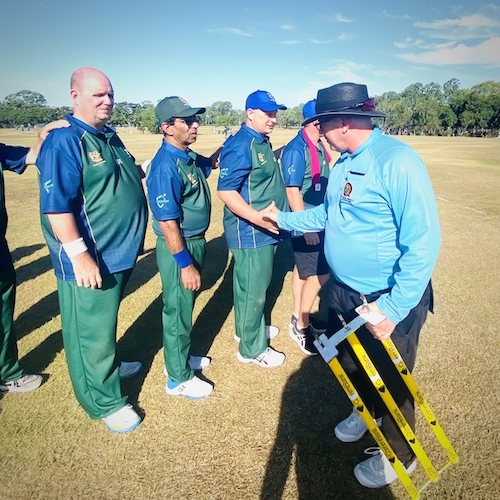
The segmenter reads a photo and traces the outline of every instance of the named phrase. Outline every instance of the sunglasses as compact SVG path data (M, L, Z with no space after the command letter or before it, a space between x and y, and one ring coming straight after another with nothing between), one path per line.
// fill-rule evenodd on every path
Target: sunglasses
M192 126L192 124L196 122L199 123L201 119L202 118L198 115L194 115L190 117L180 118L176 118L178 119L185 123L188 127Z

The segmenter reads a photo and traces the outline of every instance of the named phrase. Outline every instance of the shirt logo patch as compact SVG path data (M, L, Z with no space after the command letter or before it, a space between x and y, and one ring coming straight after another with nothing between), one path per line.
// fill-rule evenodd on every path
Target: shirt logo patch
M169 199L166 197L166 193L160 194L162 195L157 196L155 200L157 205L160 209L164 207L165 205L165 204L169 203Z
M100 166L106 162L106 160L103 160L103 159L98 151L92 151L88 153L88 155L93 164L94 167Z
M224 167L226 168L221 168L219 173L219 177L222 178L223 178L228 175L228 167Z
M257 155L259 160L263 166L267 161L263 153L259 152Z
M53 187L53 183L51 179L47 181L46 181L43 186L46 192L49 193L52 187Z
M188 172L187 177L193 186L195 186L198 182L193 173L189 173Z
M345 197L349 197L351 195L352 191L352 185L350 182L346 182L344 186L344 189L343 193Z
M288 171L287 169L289 175L293 174L295 171L294 165L291 165L288 169Z

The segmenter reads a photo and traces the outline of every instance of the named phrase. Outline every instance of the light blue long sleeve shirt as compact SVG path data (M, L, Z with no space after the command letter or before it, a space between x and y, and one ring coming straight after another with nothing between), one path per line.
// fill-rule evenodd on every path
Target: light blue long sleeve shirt
M377 127L353 153L344 152L338 159L331 171L324 203L318 207L304 211L278 214L278 226L287 230L315 231L325 228L325 255L336 279L355 290L366 294L390 288L390 292L382 295L376 302L383 314L396 324L402 321L419 302L428 283L436 260L440 242L440 232L435 198L427 171L421 159L411 147L392 137L383 135Z

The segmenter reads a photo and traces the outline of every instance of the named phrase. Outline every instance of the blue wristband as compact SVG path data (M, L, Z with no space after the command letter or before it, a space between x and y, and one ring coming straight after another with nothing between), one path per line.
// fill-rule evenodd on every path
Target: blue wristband
M177 253L173 254L172 255L177 264L180 268L183 268L193 263L189 253L185 247L184 249Z

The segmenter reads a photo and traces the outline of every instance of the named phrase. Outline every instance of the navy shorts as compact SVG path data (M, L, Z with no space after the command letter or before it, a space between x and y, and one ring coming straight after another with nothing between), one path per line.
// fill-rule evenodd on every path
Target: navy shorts
M310 276L316 276L328 274L330 270L324 254L324 231L317 233L320 238L320 243L317 245L307 245L303 236L297 237L292 237L291 239L295 262L300 279L305 279Z

